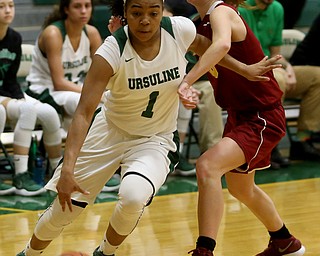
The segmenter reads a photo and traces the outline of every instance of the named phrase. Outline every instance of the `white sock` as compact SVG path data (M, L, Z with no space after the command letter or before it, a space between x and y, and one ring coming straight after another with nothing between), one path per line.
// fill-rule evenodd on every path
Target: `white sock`
M18 174L26 172L28 169L28 160L29 156L27 155L16 155L15 153L14 158L15 174Z
M24 251L26 256L40 256L43 252L45 250L35 250L31 248L30 243L29 241L26 248Z
M49 160L50 166L52 169L53 170L56 168L61 158L62 157L57 157L59 158L50 158Z
M100 249L103 253L105 255L111 255L115 254L115 252L118 247L119 246L114 246L110 244L106 237L106 235L105 233L104 239L101 243L100 245Z

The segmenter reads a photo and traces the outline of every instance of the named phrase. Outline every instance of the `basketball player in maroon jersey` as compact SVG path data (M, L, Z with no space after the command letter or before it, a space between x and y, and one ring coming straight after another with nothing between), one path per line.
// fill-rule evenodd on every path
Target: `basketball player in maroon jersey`
M270 155L272 150L285 134L286 129L284 112L281 102L282 93L271 71L265 75L269 77L270 81L256 82L249 81L234 72L220 66L216 65L227 53L236 59L246 64L254 63L261 59L264 55L259 42L235 9L243 0L233 0L226 4L222 1L212 0L189 0L197 9L202 19L196 31L212 40L212 44L189 73L185 77L179 88L180 99L184 102L189 97L187 90L200 76L207 73L214 89L216 102L223 108L228 110L228 117L222 140L202 155L198 160L196 165L199 194L198 211L199 233L196 249L191 251L193 256L212 256L216 244L216 240L223 213L224 206L221 179L225 175L229 191L232 195L246 205L264 225L270 234L270 242L267 249L258 256L303 255L305 250L300 241L290 234L279 215L271 199L254 182L255 171L268 168L270 164Z

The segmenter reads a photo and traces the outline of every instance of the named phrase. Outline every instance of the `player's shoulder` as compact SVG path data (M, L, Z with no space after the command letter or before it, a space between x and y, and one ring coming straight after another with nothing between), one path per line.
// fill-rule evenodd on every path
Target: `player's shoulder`
M99 33L98 29L94 26L89 24L86 24L85 27L85 29L88 34L88 36L98 35Z
M177 26L175 25L182 26L188 26L193 25L193 22L189 18L182 16L175 16L171 17L163 17L162 21L162 25L166 20L171 22L172 26Z
M181 16L174 16L172 17L163 17L162 21L161 22L161 27L167 31L171 34L171 30L173 35L176 35L181 34L179 35L191 33L195 30L195 26L191 19Z

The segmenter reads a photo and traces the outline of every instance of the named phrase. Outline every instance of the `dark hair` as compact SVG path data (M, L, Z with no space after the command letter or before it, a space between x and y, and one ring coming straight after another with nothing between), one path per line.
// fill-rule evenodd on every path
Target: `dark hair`
M113 17L114 16L121 16L124 20L124 10L126 6L130 0L126 0L126 2L125 4L123 0L106 0L108 5L111 7ZM125 20L124 21L125 23Z
M168 3L164 2L164 10L166 10L174 15L174 13L173 9Z
M115 16L119 16L124 17L124 1L122 0L108 0L107 3L111 8L112 12L112 15Z
M191 4L187 2L187 0L178 1L176 0L165 0L165 2L164 3L166 8L169 7L174 16L181 16L188 17L188 18L194 15L197 11L195 7Z
M71 3L72 0L60 0L60 1L59 5L55 5L53 6L53 10L45 19L42 28L45 28L54 22L59 20L63 20L67 19L67 14L66 14L64 9L69 7ZM93 11L93 6L94 8L93 1L94 0L91 0L92 8L92 13ZM91 22L91 17L89 22L90 24Z

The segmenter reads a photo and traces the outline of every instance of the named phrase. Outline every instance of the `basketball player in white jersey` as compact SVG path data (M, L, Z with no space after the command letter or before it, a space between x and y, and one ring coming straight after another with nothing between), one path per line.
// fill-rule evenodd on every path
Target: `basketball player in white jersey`
M93 57L93 61L85 80L80 100L69 130L63 163L59 165L51 180L47 184L46 188L58 192L58 196L47 210L40 217L31 239L25 249L17 256L31 256L40 255L53 239L57 238L66 225L70 224L84 209L88 204L92 204L105 183L120 166L122 179L119 191L119 200L110 219L104 238L93 254L94 256L113 255L124 240L135 228L143 214L144 208L148 206L178 161L178 136L176 128L179 101L177 92L178 86L184 77L187 61L184 54L190 49L201 55L209 44L204 38L196 35L196 31L191 19L180 17L162 17L163 7L163 0L128 0L124 3L116 0L114 8L118 5L123 8L127 24L108 37ZM190 101L185 104L189 107L194 107L197 103L197 93L190 87ZM100 101L102 94L104 94L104 106L91 122Z

